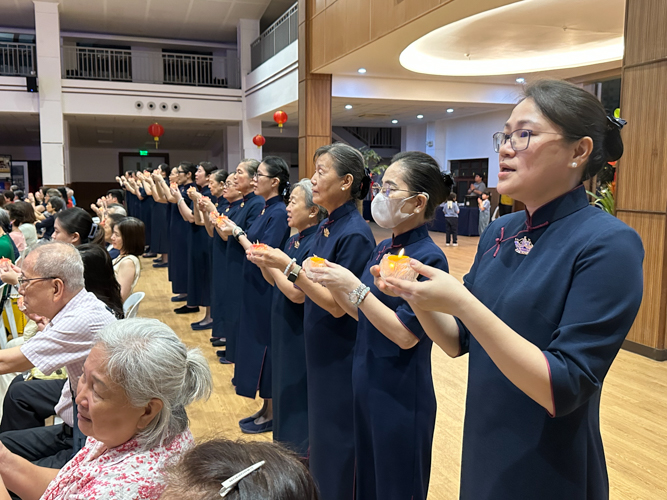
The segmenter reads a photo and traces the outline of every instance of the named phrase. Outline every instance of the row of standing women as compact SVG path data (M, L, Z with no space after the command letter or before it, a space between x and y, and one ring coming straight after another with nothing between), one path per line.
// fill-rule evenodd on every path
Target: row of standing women
M643 251L638 236L621 222L588 205L581 181L595 174L605 163L621 157L620 122L608 119L598 100L568 83L547 81L529 87L502 131L494 135L494 146L501 157L498 191L524 203L528 211L502 217L489 226L481 240L475 262L463 285L447 274L447 259L430 237L425 224L449 192L436 161L422 152L401 153L393 159L371 208L376 223L393 231L393 236L376 246L372 232L354 205L366 195L369 182L360 152L340 143L317 150L313 180L299 182L286 208L282 199L288 179L288 167L278 158L242 161L217 204L211 195L188 190L194 167L186 163L178 166L178 186L168 193L185 221L191 211L212 237L213 338L226 338L226 360L235 362L234 384L239 395L266 399L260 412L239 422L245 433L273 429L275 436L306 457L324 499L423 498L427 497L436 410L430 356L433 340L452 357L470 352L470 369L463 443L461 497L468 499L507 498L608 498L608 482L598 425L601 384L636 314L641 300ZM384 255L401 251L413 258L411 265L421 276L417 282L378 276L378 266ZM621 284L607 271L622 258L626 277ZM323 257L324 265L311 267L309 256ZM288 239L288 225L299 232ZM329 216L318 224L324 208Z

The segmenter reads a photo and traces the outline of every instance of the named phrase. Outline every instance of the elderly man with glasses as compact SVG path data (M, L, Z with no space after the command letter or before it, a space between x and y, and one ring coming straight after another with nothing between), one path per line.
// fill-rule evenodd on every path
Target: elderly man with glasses
M37 322L41 331L28 342L20 346L0 351L0 373L23 371L36 367L46 375L64 366L67 370L69 378L65 383L60 394L51 395L46 390L42 397L57 402L54 413L64 420L60 425L8 431L0 434L0 441L12 452L42 466L56 468L61 468L78 449L74 439L75 409L72 402L78 380L82 372L84 363L94 342L97 331L116 319L104 303L84 288L84 269L82 259L76 248L66 243L52 242L40 245L28 254L23 261L18 283L26 314Z

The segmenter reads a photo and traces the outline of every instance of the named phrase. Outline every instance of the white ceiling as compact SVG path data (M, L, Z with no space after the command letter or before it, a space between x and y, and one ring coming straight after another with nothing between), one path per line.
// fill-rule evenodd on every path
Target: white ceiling
M272 0L55 0L59 4L61 31L67 31L150 37L235 43L237 36L236 28L239 19L261 19ZM32 0L0 0L0 25L34 29L34 6Z
M15 146L26 147L33 146L40 147L39 118L38 114L22 113L0 113L0 155L4 146Z

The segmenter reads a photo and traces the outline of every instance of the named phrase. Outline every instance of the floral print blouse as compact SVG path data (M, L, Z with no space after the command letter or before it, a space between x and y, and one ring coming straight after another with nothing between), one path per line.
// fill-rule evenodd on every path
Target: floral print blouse
M87 438L86 445L77 453L73 459L62 468L54 480L50 483L40 500L90 500L113 499L126 500L143 499L158 500L166 486L161 471L164 466L178 460L179 456L194 445L194 440L190 431L186 429L167 445L159 446L149 450L141 450L135 438L115 448L107 449L105 445L91 437Z

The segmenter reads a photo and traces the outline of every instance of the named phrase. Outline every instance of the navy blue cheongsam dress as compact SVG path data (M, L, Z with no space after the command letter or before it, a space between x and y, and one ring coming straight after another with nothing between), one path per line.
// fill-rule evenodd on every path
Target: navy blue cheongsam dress
M234 362L236 355L236 348L242 303L243 269L244 262L247 260L244 248L230 235L227 244L227 274L225 286L226 307L223 321L227 339L226 346L226 360ZM250 193L242 198L238 211L230 219L247 232L252 226L263 209L265 201L263 197Z
M460 322L461 352L469 352L469 373L463 441L460 497L467 500L506 499L575 500L603 500L609 497L608 479L599 425L599 407L603 381L634 320L641 302L643 247L638 234L618 219L588 204L585 188L581 186L539 208L530 217L520 213L503 216L491 224L483 234L473 266L464 279L465 286L484 304L511 328L542 350L550 371L555 415L550 415L506 378L475 339Z
M141 207L140 212L140 218L145 226L145 244L150 247L152 240L152 212L155 202L152 196L147 195L145 190L142 186L140 189L140 194L143 199L140 200Z
M151 213L151 238L150 253L168 254L169 250L169 208L168 203L160 203L154 201Z
M185 294L188 290L188 249L187 240L190 223L184 220L179 210L178 203L174 204L170 204L171 215L170 220L170 255L168 263L169 265L169 278L172 283L172 292L175 294ZM179 186L180 193L183 198L183 202L192 208L192 201L187 195L187 189L195 183Z
M271 399L272 386L271 349L271 312L273 288L264 278L260 268L247 259L243 262L242 298L241 313L237 338L234 376L237 395L254 398L259 390L260 398ZM290 229L287 223L286 206L281 196L274 196L268 200L256 220L247 231L247 238L253 243L263 243L273 248L282 248L289 236Z
M303 458L307 457L309 444L308 433L307 373L303 325L304 305L292 302L276 287L273 292L273 301L271 314L272 356L273 436L274 441L279 442ZM291 237L285 245L284 252L299 265L312 254L311 249L318 226L314 225Z
M202 306L206 307L211 305L211 239L208 235L205 226L193 223L189 223L188 244L189 249L188 258L188 269L187 306ZM202 196L209 197L214 204L218 200L211 195L210 189L206 186L201 191ZM208 213L203 215L208 217Z
M228 298L225 293L227 277L227 249L228 241L223 240L214 228L212 247L212 272L211 295L211 313L213 322L212 329L212 337L225 338L224 317L228 312ZM219 197L218 208L218 214L227 216L232 219L240 207L242 199L237 200L230 204L222 205Z
M407 302L400 298L387 295L376 289L370 270L371 266L378 265L385 254L398 254L403 248L406 255L428 265L448 272L448 265L443 251L431 240L426 224L384 241L376 248L361 278L362 282L371 288L371 293L395 313L398 319L420 341L410 349L402 349L373 326L360 309L356 344L354 351L352 379L354 395L354 420L356 475L356 498L367 500L378 499L415 500L426 499L430 475L432 445L436 415L436 400L432 377L431 364L432 343Z
M322 500L344 500L354 498L354 445L352 379L352 360L357 331L357 322L347 314L337 319L306 296L304 314L304 328L308 377L308 402L310 449L310 470L318 484ZM354 202L349 202L334 210L321 224L312 247L313 254L345 267L360 277L375 247L374 237L368 224L359 213Z

